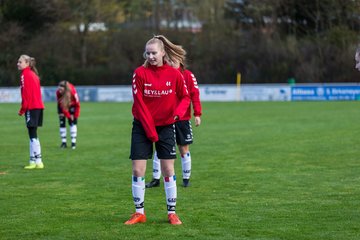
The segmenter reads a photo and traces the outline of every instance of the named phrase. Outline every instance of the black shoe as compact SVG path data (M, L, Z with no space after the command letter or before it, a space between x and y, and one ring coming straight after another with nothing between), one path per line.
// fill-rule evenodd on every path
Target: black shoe
M188 181L191 179L183 179L183 187L189 187L190 186L190 182Z
M146 184L146 188L159 187L160 185L160 180L158 179L152 179L152 181Z
M76 149L76 143L72 143L71 146L72 149Z
M63 142L60 147L61 148L67 148L67 144L64 142Z

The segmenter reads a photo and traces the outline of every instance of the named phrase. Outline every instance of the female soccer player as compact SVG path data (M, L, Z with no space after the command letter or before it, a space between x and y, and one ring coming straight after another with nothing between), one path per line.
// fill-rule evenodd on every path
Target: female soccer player
M66 119L67 117L70 128L71 141L71 145L72 149L76 149L77 127L77 120L80 114L80 103L77 92L73 84L67 81L61 81L58 86L56 93L58 105L58 112L60 124L60 136L62 142L60 148L67 148L67 141L66 134L67 136Z
M20 82L21 94L22 100L21 107L18 113L22 117L25 113L25 119L28 132L30 140L30 158L29 165L24 167L26 169L43 169L44 165L42 161L41 153L41 149L40 142L37 135L37 128L42 126L43 118L43 113L44 105L42 99L40 83L37 70L35 66L35 59L27 55L21 55L18 60L17 64L18 70L22 71L21 74L21 84Z
M165 36L160 35L152 38L146 43L144 56L146 59L144 64L136 69L133 76L132 87L134 101L132 111L134 117L132 131L131 149L132 169L132 193L136 211L125 224L134 224L147 221L144 210L145 182L145 175L147 159L151 159L153 152L153 143L155 143L155 147L160 160L163 174L168 214L168 220L170 224L182 224L175 211L177 196L176 178L174 168L174 162L176 158L176 150L175 129L174 122L184 115L190 103L190 99L184 79L179 71L165 63L164 59L174 59L175 56L180 56L184 55L184 51L182 47L171 43Z
M188 188L191 172L191 160L190 149L189 145L193 143L193 138L191 122L190 123L191 115L191 107L190 105L186 112L186 114L175 123L176 133L176 140L181 156L182 167L183 181L183 186ZM195 121L195 126L199 126L201 123L201 109L200 94L198 86L197 81L193 73L185 68L185 64L183 60L185 57L184 55L183 59L179 58L173 60L170 65L174 67L180 71L184 77L191 99L192 106L193 106ZM155 151L153 162L153 177L152 181L146 184L146 188L156 187L160 185L160 181L161 171L160 162L157 156L157 154Z

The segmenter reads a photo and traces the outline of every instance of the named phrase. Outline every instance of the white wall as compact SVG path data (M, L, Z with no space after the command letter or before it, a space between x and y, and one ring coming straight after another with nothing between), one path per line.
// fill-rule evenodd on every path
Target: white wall
M360 85L356 83L348 84L340 84L297 84L292 86L287 84L242 84L241 86L231 85L200 85L200 95L201 101L290 101L306 101L351 100L360 100ZM130 85L127 86L77 86L77 90L81 101L100 102L132 102L132 90ZM0 88L0 103L11 102L21 102L20 90L19 87L13 87L11 88ZM56 87L42 87L44 101L48 102L55 101L55 95Z

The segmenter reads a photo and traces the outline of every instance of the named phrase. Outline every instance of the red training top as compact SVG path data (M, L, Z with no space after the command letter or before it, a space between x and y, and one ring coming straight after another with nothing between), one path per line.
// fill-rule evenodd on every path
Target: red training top
M21 89L21 95L22 99L21 108L19 111L20 116L21 115L25 114L26 111L36 109L44 109L44 105L42 99L41 89L39 77L36 74L36 73L31 70L30 67L27 67L22 70L20 87Z
M71 97L70 107L68 108L75 107L75 109L74 118L78 118L80 114L80 103L77 92L74 86L74 85L69 82L67 82L68 86L70 90L70 99ZM62 105L61 100L63 96L60 93L58 89L56 92L56 95L58 104L65 116L65 117L69 119L71 116L69 109L64 108Z
M183 75L189 92L193 109L194 111L194 116L201 116L202 114L202 109L200 99L200 93L197 81L194 75L191 71L187 70L182 71L179 69ZM189 106L184 116L178 120L190 120L191 118L191 106Z
M183 77L178 70L166 64L165 63L162 67L151 66L147 67L141 66L135 70L132 83L134 103L133 102L132 113L134 118L140 121L146 133L147 138L153 142L158 141L158 135L155 127L173 124L175 122L174 117L177 116L182 118L190 104L190 97Z

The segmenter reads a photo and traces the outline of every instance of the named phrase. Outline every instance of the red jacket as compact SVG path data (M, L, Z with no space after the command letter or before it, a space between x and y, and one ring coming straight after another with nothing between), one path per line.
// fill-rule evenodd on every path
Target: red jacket
M21 107L18 114L23 115L27 110L38 109L44 109L44 103L43 105L41 90L40 81L36 73L31 70L30 67L28 67L22 70L20 87L21 89L21 94L22 100Z
M175 122L174 117L177 116L182 118L190 104L190 97L184 79L178 70L166 64L162 66L160 67L151 66L147 67L142 66L137 68L134 73L132 84L134 102L133 104L132 111L134 118L140 121L149 139L154 142L158 141L158 135L155 127L173 124Z
M194 116L201 116L202 114L202 109L200 99L200 93L197 81L194 75L191 71L187 70L182 71L180 70L184 77L189 93L191 100L192 105L194 112ZM191 106L189 106L184 116L178 120L190 120L191 118Z
M75 88L71 83L67 82L68 85L70 89L71 99L70 108L72 107L76 107L75 108L74 118L78 118L80 114L80 103L77 92ZM56 95L58 104L65 116L65 117L69 119L71 116L69 109L64 108L61 103L62 96L59 91L58 89L56 92Z

